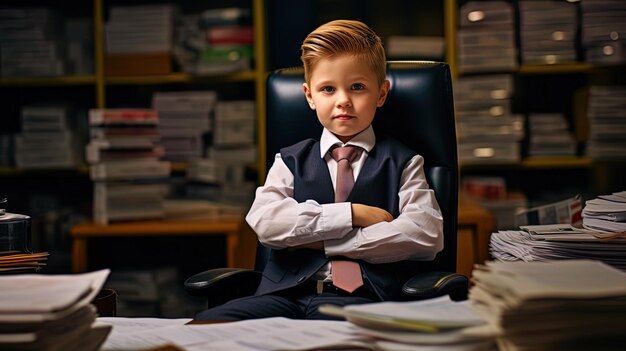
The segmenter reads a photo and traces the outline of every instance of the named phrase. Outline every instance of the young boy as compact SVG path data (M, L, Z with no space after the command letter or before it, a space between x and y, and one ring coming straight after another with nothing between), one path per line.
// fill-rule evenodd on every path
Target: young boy
M377 108L382 106L391 87L386 75L386 59L380 38L366 25L358 21L338 20L324 24L308 35L302 46L302 59L305 72L304 95L324 128L319 142L312 139L281 149L268 173L265 184L257 189L256 197L246 218L262 244L272 249L271 256L255 295L235 300L200 313L196 318L202 320L234 320L280 316L299 319L334 319L318 312L318 307L323 304L345 305L388 300L403 300L402 284L419 271L419 260L432 260L443 247L443 220L433 191L428 188L423 169L424 159L394 139L375 135L371 125ZM343 159L333 154L353 149ZM351 282L340 282L347 277Z

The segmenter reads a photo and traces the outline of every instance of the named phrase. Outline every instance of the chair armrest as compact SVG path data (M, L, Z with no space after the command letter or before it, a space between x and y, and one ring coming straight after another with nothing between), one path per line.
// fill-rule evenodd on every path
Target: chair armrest
M257 288L263 273L254 270L238 268L219 268L205 271L192 276L184 282L185 289L190 295L199 296L209 296L208 306L211 307L219 305L236 298L253 295Z
M449 294L452 300L458 301L467 299L469 281L467 277L460 274L449 272L427 272L416 275L406 282L402 289L405 294L411 296L416 300L432 298Z

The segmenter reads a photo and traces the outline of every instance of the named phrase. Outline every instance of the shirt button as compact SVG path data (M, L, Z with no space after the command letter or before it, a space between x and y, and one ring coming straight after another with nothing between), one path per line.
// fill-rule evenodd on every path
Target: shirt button
M306 278L306 276L303 276L299 278L297 282L298 283L302 283Z

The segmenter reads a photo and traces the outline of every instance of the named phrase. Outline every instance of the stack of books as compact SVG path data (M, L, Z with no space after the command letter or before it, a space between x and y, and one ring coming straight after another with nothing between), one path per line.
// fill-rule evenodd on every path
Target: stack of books
M455 84L455 101L457 121L458 155L460 164L507 163L517 163L521 160L520 142L523 138L525 130L523 116L511 113L511 103L514 92L513 76L509 74L491 74L493 75L469 76L460 77Z
M590 200L585 203L582 213L583 226L588 229L609 232L626 233L626 191L622 191L606 195L602 195L595 199Z
M528 156L574 156L576 153L576 143L573 135L570 131L566 120L564 114L536 113L528 115L529 133L529 139Z
M15 135L15 159L16 167L23 169L55 169L72 168L76 166L75 138L68 121L67 111L65 107L45 106L24 106L21 110L21 127L22 133Z
M520 33L522 62L529 64L553 64L576 61L577 57L576 52L577 10L577 5L571 2L559 1L526 1L519 1L520 17Z
M86 148L87 160L90 165L90 175L94 183L93 218L96 223L105 224L115 220L137 220L163 217L163 201L168 192L168 181L171 168L170 162L161 160L163 149L159 142L160 136L158 129L158 115L156 111L148 109L92 109L89 115L91 139Z
M198 13L184 15L181 23L177 28L176 36L180 44L176 46L175 58L184 71L199 75L214 75L227 74L251 69L254 57L254 35L250 8L229 7L223 8L208 9Z
M0 53L0 72L2 76L9 77L32 76L60 76L66 73L62 36L59 30L60 26L60 19L51 8L40 7L2 7L0 11Z
M255 146L255 124L256 118L254 101L244 100L237 101L219 101L216 108L213 132L213 141L207 150L207 157L215 167L219 188L218 198L207 198L209 200L236 205L248 206L251 202L256 185L254 181L247 180L245 169L255 165L257 157L257 150ZM201 168L211 164L203 163L196 166ZM197 181L202 181L202 178L196 178ZM200 174L200 171L191 174Z
M445 40L443 37L433 36L390 36L386 39L385 48L387 58L391 60L434 60L439 61L443 60L445 48Z
M214 109L217 102L217 95L215 91L180 91L176 92L155 92L152 98L152 108L158 112L159 118L159 130L165 153L164 158L175 162L185 162L202 157L205 149L204 142L206 136L212 130Z
M582 45L585 51L586 61L597 65L618 64L626 63L626 3L618 0L596 0L594 1L582 1L581 5L582 19L581 38Z
M624 151L626 148L626 86L601 86L595 85L590 87L589 92L588 116L589 122L589 139L587 145L587 155L594 159L622 159L626 158Z
M200 27L206 36L206 46L200 49L195 69L195 74L222 74L252 69L254 35L250 9L244 8L222 8L206 10L200 14Z
M106 74L111 75L167 74L172 72L171 61L171 54L173 50L173 40L174 26L177 9L174 4L160 4L156 5L114 6L110 8L108 20L105 26L107 58L105 62Z
M22 275L0 276L0 350L98 350L105 340L111 330L111 326L95 326L96 310L90 303L100 290L109 273L108 269L80 275Z
M514 71L518 67L517 60L517 51L515 41L515 12L511 3L506 1L470 1L460 6L459 21L459 27L457 36L458 48L458 68L460 73Z
M497 342L500 350L524 351L561 350L620 350L626 342L626 326L623 322L623 318L626 313L626 273L599 262L588 260L566 260L550 262L489 262L476 268L473 272L474 285L470 290L469 298L472 306L488 323L483 329L485 333L491 333L497 336Z

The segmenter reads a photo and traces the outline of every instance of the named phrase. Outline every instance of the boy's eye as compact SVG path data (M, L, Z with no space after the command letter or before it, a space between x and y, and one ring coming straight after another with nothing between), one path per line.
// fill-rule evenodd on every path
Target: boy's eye
M365 88L363 84L361 83L356 83L352 85L352 90L361 90Z
M329 86L326 86L321 88L321 91L326 93L330 93L334 92L334 88Z

